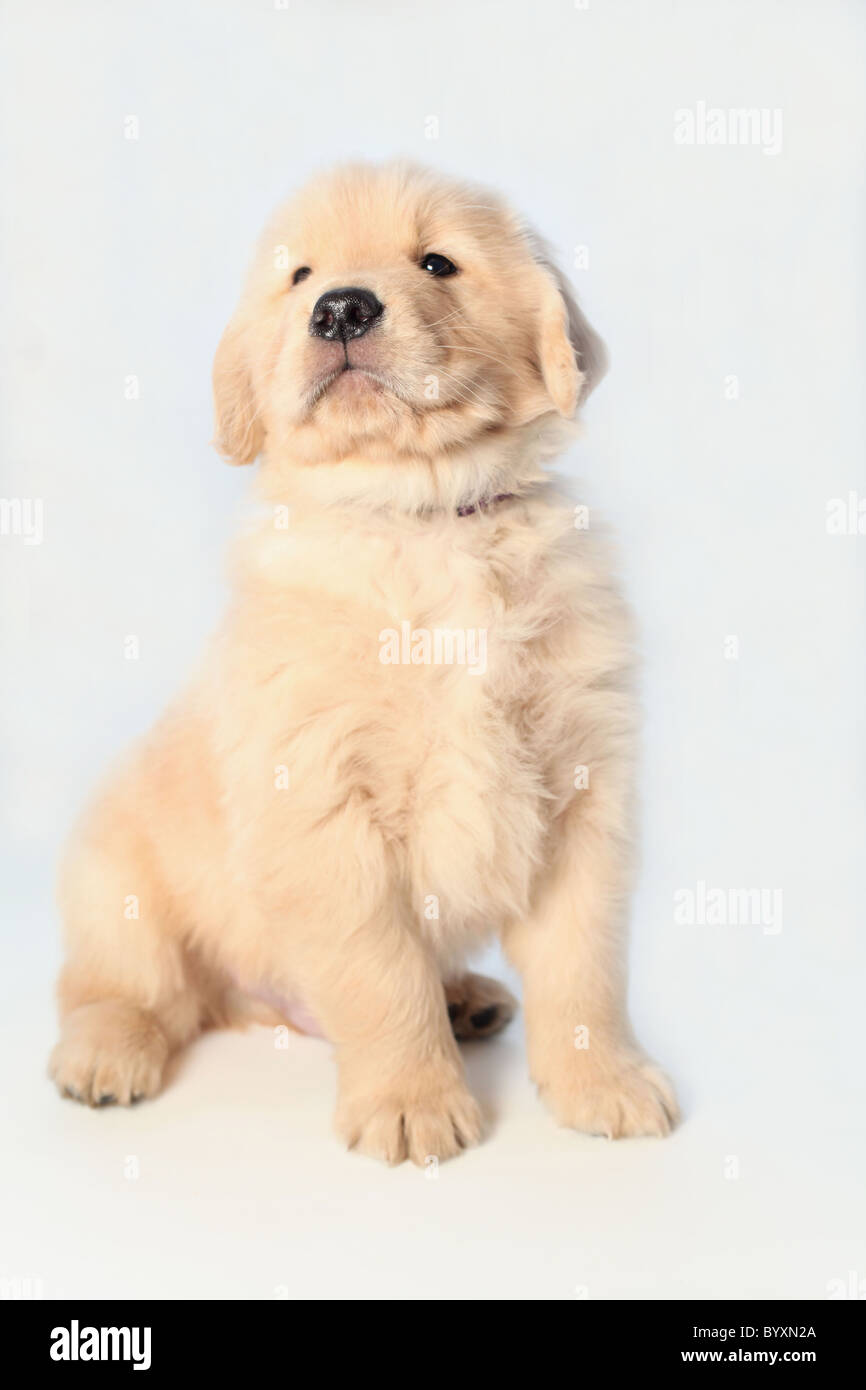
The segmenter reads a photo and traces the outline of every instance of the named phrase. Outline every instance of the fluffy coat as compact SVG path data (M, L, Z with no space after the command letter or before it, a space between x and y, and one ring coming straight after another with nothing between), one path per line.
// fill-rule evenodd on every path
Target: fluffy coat
M494 196L406 165L338 169L282 208L264 235L238 309L219 348L214 373L218 448L237 463L261 456L257 512L233 554L233 605L196 678L100 793L73 838L61 878L68 956L59 985L62 1031L51 1069L61 1091L93 1104L156 1094L170 1056L203 1028L251 1017L306 1019L333 1043L339 1076L337 1127L349 1145L390 1161L447 1158L480 1138L483 1120L466 1084L455 1036L491 1031L510 1017L514 1003L502 987L465 972L466 959L496 933L522 974L530 1070L560 1124L609 1135L666 1134L677 1114L669 1083L634 1043L625 1012L624 927L631 873L632 789L636 731L631 630L599 532L576 527L573 503L559 492L543 466L568 438L568 421L603 369L603 351L538 239ZM348 343L323 341L308 330L319 296L344 284L369 288L386 308L373 330ZM441 280L420 266L430 251L451 257L458 271Z

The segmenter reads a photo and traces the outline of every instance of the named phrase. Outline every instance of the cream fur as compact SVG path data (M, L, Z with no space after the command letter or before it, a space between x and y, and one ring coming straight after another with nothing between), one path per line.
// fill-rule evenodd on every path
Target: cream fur
M60 1091L94 1103L156 1093L169 1057L204 1027L271 1015L251 995L303 1002L334 1045L339 1077L338 1128L348 1144L387 1160L445 1158L481 1137L482 1117L467 1088L446 1005L465 1036L467 1006L501 1004L503 1023L513 1007L503 988L465 973L466 957L497 932L523 976L530 1070L560 1123L610 1135L665 1134L676 1117L670 1085L633 1042L625 1011L623 932L630 878L635 715L630 626L598 531L575 530L572 505L544 471L601 367L604 351L531 234L494 196L409 166L350 166L320 180L278 213L262 241L237 312L220 345L214 371L218 447L238 463L264 455L257 481L258 510L234 552L234 602L198 676L100 793L73 839L61 876L68 956L59 985L62 1031L51 1065ZM311 337L305 326L322 291L353 283L372 289L386 306L381 323L347 349L359 370L332 380L343 347ZM486 633L486 670L479 675L458 664L382 665L381 633L401 626ZM450 256L460 273L438 281L417 265L431 250ZM460 518L455 508L505 491L515 498ZM575 790L575 766L589 768L589 788ZM588 1047L574 1046L578 1027L588 1029ZM293 286L298 265L313 273Z

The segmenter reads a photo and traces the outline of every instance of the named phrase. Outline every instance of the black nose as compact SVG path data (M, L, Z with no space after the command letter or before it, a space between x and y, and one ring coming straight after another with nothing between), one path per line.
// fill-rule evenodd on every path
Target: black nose
M344 341L364 335L383 311L384 307L372 292L362 288L351 287L337 289L323 294L315 304L310 320L309 333L330 340L339 339Z

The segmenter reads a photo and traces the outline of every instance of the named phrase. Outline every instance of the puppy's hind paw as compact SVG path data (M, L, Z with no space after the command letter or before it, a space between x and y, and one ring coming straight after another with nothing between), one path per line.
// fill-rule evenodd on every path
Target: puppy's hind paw
M78 1007L64 1019L61 1037L50 1057L49 1074L62 1095L94 1108L117 1103L128 1105L140 1099L153 1096L159 1091L169 1051L167 1039L153 1016L138 1008L120 1001L107 1001Z
M487 1038L503 1030L512 1019L518 1007L516 999L500 982L482 975L468 973L446 983L445 990L449 1017L455 1038L459 1041Z

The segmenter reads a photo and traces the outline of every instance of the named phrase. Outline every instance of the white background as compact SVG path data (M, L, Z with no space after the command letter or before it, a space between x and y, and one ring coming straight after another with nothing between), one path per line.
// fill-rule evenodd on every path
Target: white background
M863 536L826 534L827 502L864 484L864 6L799 0L589 0L440 0L427 4L245 0L12 1L3 7L3 496L44 500L44 543L2 536L4 921L0 1279L40 1281L44 1296L435 1298L827 1297L835 1280L866 1279L863 1233ZM643 869L633 911L632 1003L640 1035L677 1080L686 1117L673 1139L612 1145L555 1129L526 1079L520 1028L467 1052L470 1077L492 1121L489 1141L430 1179L408 1166L392 1171L344 1154L329 1131L335 1083L326 1045L302 1038L278 1052L267 1030L200 1040L163 1098L134 1110L90 1112L57 1099L43 1073L55 1029L50 992L59 954L51 885L59 842L98 772L155 714L191 665L224 602L222 555L250 480L210 450L210 361L264 214L311 171L342 156L404 154L498 186L550 236L612 354L612 372L586 409L586 439L567 462L617 529L644 650ZM676 924L673 894L702 880L712 887L782 889L783 930ZM698 104L781 110L782 149L676 145L673 113ZM141 659L124 660L124 637L135 634ZM127 376L139 377L140 398L125 399ZM128 116L141 123L137 141L123 137ZM575 247L587 247L588 269L574 269Z

